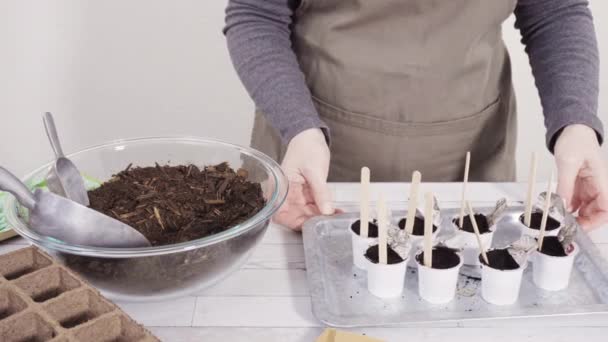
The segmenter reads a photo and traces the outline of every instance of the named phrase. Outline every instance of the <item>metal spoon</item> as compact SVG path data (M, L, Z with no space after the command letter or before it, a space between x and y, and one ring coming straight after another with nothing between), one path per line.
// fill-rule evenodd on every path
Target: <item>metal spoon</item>
M51 113L47 112L43 116L43 120L46 132L56 157L55 163L47 176L47 184L50 191L58 195L65 197L85 206L89 206L90 203L84 181L76 166L70 160L65 157L62 149L59 140L53 117Z
M128 225L87 207L48 191L37 189L32 193L18 178L4 168L0 167L0 190L13 194L22 205L29 209L29 224L31 229L41 234L73 244L100 247L141 247L150 246L149 241L140 233Z

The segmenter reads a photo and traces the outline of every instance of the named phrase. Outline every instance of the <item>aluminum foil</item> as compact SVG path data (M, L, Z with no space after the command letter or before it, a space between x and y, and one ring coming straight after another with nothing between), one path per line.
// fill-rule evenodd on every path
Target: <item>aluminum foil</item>
M529 257L538 247L538 243L535 238L525 234L523 234L520 239L512 243L507 249L509 253L519 265L524 265Z
M538 249L538 242L536 238L524 234L520 239L511 244L511 246L507 247L509 252L519 265L523 265L534 251ZM579 226L575 219L568 214L565 218L566 223L560 230L557 237L562 244L565 252L568 254L572 253L574 249L573 242L578 231Z
M390 208L386 208L387 212L387 222L389 222L387 229L387 243L401 258L405 260L409 255L411 248L411 242L409 236L406 231L401 229L397 225L391 224L392 220L389 219L393 217L393 214ZM374 224L378 224L378 211L375 209L370 209L370 222L373 222Z
M555 193L551 193L551 198L549 210L549 216L559 222L563 224L564 222L564 218L568 216L572 219L572 215L566 215L566 211L563 199ZM533 206L533 212L542 212L544 208L547 194L543 192L538 195L537 202Z
M558 234L558 240L561 242L565 252L568 254L572 253L574 250L573 242L579 229L579 225L577 221L573 218L568 218L570 217L566 216L566 221Z
M496 202L494 209L486 215L491 230L494 231L496 228L495 223L499 221L504 213L508 207L506 198L502 198ZM438 241L443 244L452 248L458 248L462 249L465 242L465 237L461 234L459 229L454 229L448 234L443 235Z
M549 211L549 216L558 221L562 227L558 235L558 239L562 244L566 253L569 254L574 250L573 242L577 232L579 229L579 225L574 216L567 213L563 199L555 193L551 193L551 197ZM539 196L537 202L534 206L534 210L541 213L545 204L547 194L543 191Z
M496 202L496 205L493 211L487 215L486 216L489 226L492 227L499 221L505 211L508 207L506 198L502 198Z
M440 227L442 222L441 211L437 198L434 195L433 200L433 223L436 227ZM416 217L422 218L423 220L425 216L424 212L417 208L416 213Z
M409 234L403 229L398 228L400 227L393 225L389 225L387 232L387 242L390 247L404 260L409 256L412 246L411 240Z

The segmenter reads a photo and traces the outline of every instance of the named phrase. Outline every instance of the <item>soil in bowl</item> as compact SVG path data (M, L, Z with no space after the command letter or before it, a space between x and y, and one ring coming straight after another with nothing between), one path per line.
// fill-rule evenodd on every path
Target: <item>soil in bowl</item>
M219 233L253 216L264 207L265 202L260 184L247 181L248 172L242 168L235 172L226 162L201 169L194 165L164 166L157 164L153 167L128 167L94 190L89 191L90 207L133 227L144 235L153 246L167 245L194 240Z
M488 258L489 264L486 264L481 255L480 255L479 259L481 263L490 267L497 270L514 270L519 268L520 266L508 251L507 249L495 249L486 252Z
M375 245L368 248L365 254L365 257L374 264L378 264L379 260L379 245ZM396 264L400 263L404 261L404 259L400 257L398 253L397 253L389 246L387 246L387 264Z
M413 229L413 233L411 234L418 236L423 236L424 234L424 219L416 216L414 222ZM398 227L401 229L405 229L406 220L408 220L406 218L402 218L398 223ZM437 226L433 224L433 233L437 230Z
M484 214L478 213L474 215L480 234L490 233L490 227L487 218ZM474 233L474 229L469 215L465 215L463 219L463 227L459 227L462 230L470 233ZM454 218L453 223L458 226L459 220L458 218Z
M435 247L432 252L432 269L449 269L457 266L460 262L460 258L456 252L452 249L445 247ZM416 260L422 265L424 264L424 251L418 255Z
M372 221L370 221L368 225L368 237L371 238L377 238L378 236L378 228L376 220ZM360 228L361 224L360 220L356 220L351 226L351 229L355 234L360 235Z
M558 239L558 237L554 236L546 236L543 240L543 245L540 253L551 256L560 257L566 257L567 255L562 244Z
M543 212L538 211L531 214L530 227L531 229L540 230L541 221L542 221ZM560 222L554 219L550 216L548 216L547 221L546 227L546 231L551 231L557 229L561 226ZM524 213L520 217L520 222L525 225L524 220Z

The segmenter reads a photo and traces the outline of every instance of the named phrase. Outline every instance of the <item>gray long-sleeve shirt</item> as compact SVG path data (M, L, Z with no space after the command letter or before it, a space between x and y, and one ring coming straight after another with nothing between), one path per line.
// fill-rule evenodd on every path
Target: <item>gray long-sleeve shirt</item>
M592 16L586 0L519 0L515 10L516 22L515 26L520 30L541 100L545 120L547 145L551 151L556 139L563 128L571 124L586 124L597 132L599 141L603 141L603 126L597 115L599 88L599 58ZM226 23L225 32L232 61L239 76L256 105L266 116L270 123L278 132L285 143L301 131L311 128L327 128L319 116L313 104L311 95L292 49L290 28L294 11L299 4L299 0L230 0L226 12Z

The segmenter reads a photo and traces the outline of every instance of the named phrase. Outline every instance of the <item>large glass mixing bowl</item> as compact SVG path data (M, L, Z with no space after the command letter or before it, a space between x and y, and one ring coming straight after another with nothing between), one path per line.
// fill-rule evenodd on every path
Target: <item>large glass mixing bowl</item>
M86 149L68 156L89 181L93 180L104 181L125 168L131 163L135 166L152 166L155 162L173 165L192 164L200 167L217 164L226 161L235 169L242 167L249 171L248 180L261 183L267 203L263 209L251 218L220 233L196 240L172 245L140 248L103 248L74 245L39 234L29 228L27 209L18 204L13 196L7 196L4 207L9 224L22 236L43 249L83 277L109 297L116 300L136 301L164 300L194 293L214 284L227 276L244 264L265 233L271 217L285 200L288 183L278 164L267 156L255 150L219 141L186 137L147 138L116 141ZM23 178L26 184L38 184L46 178L50 165L45 165Z

